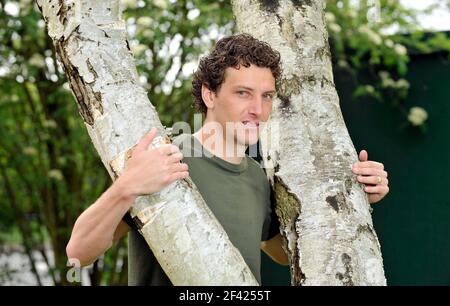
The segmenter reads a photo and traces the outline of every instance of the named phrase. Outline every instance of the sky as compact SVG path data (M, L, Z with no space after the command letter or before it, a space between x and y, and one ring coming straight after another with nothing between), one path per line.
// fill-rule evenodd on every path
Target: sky
M419 10L427 8L430 4L438 4L439 6L432 15L424 16L421 18L419 20L423 28L430 31L446 31L450 30L450 10L448 5L449 1L447 0L400 0L400 2L408 8L419 9Z
M449 6L450 0L400 0L401 3L407 7L418 9L426 9L429 5L436 4L440 6L432 15L424 16L419 20L421 24L425 30L434 31L450 30L450 11ZM9 14L14 15L18 15L19 9L17 3L7 2L5 9ZM372 0L376 2L378 0Z

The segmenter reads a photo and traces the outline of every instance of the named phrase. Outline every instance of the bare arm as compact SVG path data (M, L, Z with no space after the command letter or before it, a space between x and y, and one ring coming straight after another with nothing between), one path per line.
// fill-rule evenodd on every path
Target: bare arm
M168 145L155 149L147 149L158 131L153 130L143 138L135 148L124 172L109 189L102 194L97 200L79 216L75 223L70 240L66 248L68 258L78 260L82 266L88 265L94 261L126 233L131 229L121 220L133 203L137 196L155 193L176 180L186 178L188 174L188 166L180 162L183 156L176 146Z
M280 233L274 237L266 241L261 242L261 248L272 260L281 265L289 265L289 262L288 257L282 246L283 239Z
M112 246L113 242L117 241L128 232L129 228L127 224L121 221L136 197L126 193L125 189L119 184L113 184L107 191L102 194L98 200L83 212L78 218L75 223L70 240L66 248L68 258L78 260L82 266L88 265L94 261L108 249Z

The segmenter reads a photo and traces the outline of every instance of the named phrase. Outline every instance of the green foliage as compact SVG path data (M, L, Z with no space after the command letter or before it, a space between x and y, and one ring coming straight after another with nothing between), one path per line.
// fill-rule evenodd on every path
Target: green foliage
M150 101L155 105L161 120L166 126L170 126L177 121L189 121L192 117L194 111L191 105L192 100L190 94L192 75L200 54L207 52L211 47L219 35L231 34L234 26L232 19L232 11L228 1L175 1L161 0L159 1L127 1L128 7L125 11L129 33L130 44L135 56L138 70L144 86L149 94Z
M377 100L386 102L391 104L402 113L412 126L420 126L425 124L426 116L420 116L424 121L410 120L418 117L414 115L417 108L406 110L404 104L408 96L409 84L404 78L407 72L411 52L418 53L428 53L438 51L449 51L450 39L443 33L426 34L418 26L418 12L404 7L398 0L379 0L375 1L365 0L358 1L342 0L327 0L326 14L334 71L344 71L352 75L356 89L354 93L355 98L365 95L370 96ZM370 78L362 78L361 74ZM427 11L431 12L433 7Z
M11 10L6 12L3 5L0 9L0 65L2 69L0 88L0 118L0 195L2 232L14 233L18 230L21 235L21 242L27 251L44 248L44 242L49 242L55 258L54 264L48 263L51 276L56 284L65 284L66 263L65 246L75 219L81 212L86 204L92 202L107 185L109 180L88 138L83 125L77 114L77 108L71 93L64 86L65 76L57 66L51 43L46 34L40 14L29 1L12 2L8 1L9 6L18 9L18 14L10 15ZM2 238L8 240L7 235Z
M73 224L80 213L108 187L110 180L86 132L63 72L57 63L52 44L45 30L41 15L31 0L0 2L0 216L1 243L22 243L27 253L33 250L42 250L45 242L49 243L55 258L55 264L47 260L49 270L55 284L66 284L67 259L65 249ZM208 49L219 35L230 34L233 26L230 4L224 1L207 2L203 1L132 1L122 1L125 6L124 16L128 24L130 45L135 53L137 67L151 100L156 107L164 124L169 125L178 120L189 120L192 114L190 92L191 76L199 55ZM126 284L126 240L113 248L89 270L92 284ZM32 255L32 266L37 265Z
M83 125L63 72L57 64L51 41L46 33L40 14L31 0L0 1L0 233L0 243L21 243L26 251L43 249L44 242L49 243L56 261L47 260L52 278L56 284L65 284L66 260L65 247L74 223L79 214L108 187L110 180L94 149ZM123 0L130 42L142 82L163 123L168 126L179 120L192 121L192 113L190 92L192 73L200 55L208 50L220 35L233 33L234 27L229 1L171 0L140 1L134 0ZM450 50L449 38L440 32L425 39L423 33L414 28L414 12L405 9L396 1L380 0L380 18L369 21L366 13L372 9L367 1L358 1L358 6L353 5L354 1L344 0L336 1L328 0L327 17L334 68L347 71L353 75L357 88L355 97L368 94L377 99L387 101L400 107L407 96L409 85L403 78L407 70L409 58L408 50L414 49L418 52L431 52L435 50ZM95 263L90 275L93 284L122 284L126 282L126 240ZM428 116L420 108L404 113L414 125L421 126ZM387 28L395 24L402 31L410 31L411 35L386 35ZM370 72L372 80L360 80L359 71Z

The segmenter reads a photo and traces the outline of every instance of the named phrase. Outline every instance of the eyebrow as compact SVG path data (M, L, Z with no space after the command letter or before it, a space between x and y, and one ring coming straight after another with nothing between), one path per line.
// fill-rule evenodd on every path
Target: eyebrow
M237 87L236 85L234 89L236 90L237 89L242 89L250 91L252 91L253 93L254 89L250 87L242 86L238 85ZM263 92L264 94L271 93L275 94L276 92L276 90L271 90Z

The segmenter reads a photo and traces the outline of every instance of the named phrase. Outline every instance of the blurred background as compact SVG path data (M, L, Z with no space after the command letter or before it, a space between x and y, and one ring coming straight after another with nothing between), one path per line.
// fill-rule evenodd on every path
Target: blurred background
M332 53L335 79L344 118L357 150L367 149L370 159L383 162L389 173L391 191L385 200L374 206L374 222L381 244L388 285L450 285L450 36L450 0L413 1L381 0L327 0L326 17ZM0 285L115 285L127 283L127 241L123 240L92 265L83 269L82 283L69 283L66 276L68 270L65 247L77 216L109 186L111 181L89 139L63 72L58 64L41 16L32 0L10 1L0 0ZM218 38L236 31L229 1L167 0L141 1L123 0L124 14L127 21L130 45L135 56L141 82L166 127L180 120L192 122L193 112L190 95L191 77L200 56L208 50ZM290 285L289 268L278 266L263 256L263 285Z

